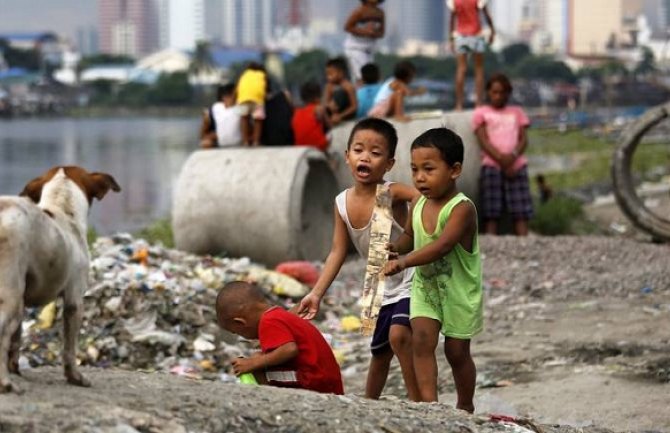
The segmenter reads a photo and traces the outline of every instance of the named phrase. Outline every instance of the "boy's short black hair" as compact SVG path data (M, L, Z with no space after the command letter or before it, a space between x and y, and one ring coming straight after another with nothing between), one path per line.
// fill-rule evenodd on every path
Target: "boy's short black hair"
M265 72L265 68L263 64L260 63L255 61L252 61L247 64L247 69L254 70L262 71Z
M361 67L361 74L362 80L364 84L374 84L379 82L380 78L380 72L379 68L376 64L372 63L368 63Z
M300 89L300 96L303 103L306 104L320 98L321 96L321 86L316 81L310 80L302 85Z
M464 146L461 137L453 131L445 127L440 127L427 130L416 138L411 145L411 149L432 147L439 150L443 160L449 165L452 166L457 163L463 163L464 151Z
M339 70L343 72L344 76L348 74L348 67L346 59L340 56L332 58L331 58L327 61L326 66L327 67L332 67Z
M494 73L488 80L486 84L486 90L489 91L493 84L497 82L501 84L506 92L506 93L511 94L513 89L513 87L509 79L505 74L501 73Z
M392 124L385 120L380 118L369 117L359 121L353 128L350 134L347 145L347 151L350 147L355 133L362 130L371 130L383 136L387 144L389 153L389 159L394 158L398 140L396 129Z
M405 82L416 73L416 69L413 63L406 60L404 60L397 63L394 68L394 77L399 80Z
M235 84L233 83L226 83L228 84L221 85L217 87L217 100L221 100L224 97L233 95L235 91Z

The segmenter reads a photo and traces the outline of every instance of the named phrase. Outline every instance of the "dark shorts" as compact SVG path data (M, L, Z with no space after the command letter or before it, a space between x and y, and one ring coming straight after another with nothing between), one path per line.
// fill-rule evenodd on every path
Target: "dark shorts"
M488 166L482 166L481 173L480 197L481 201L482 213L484 219L499 219L505 210L513 219L522 219L529 220L533 215L532 198L530 192L527 168L526 165L520 169L513 178L507 178L500 169Z
M373 355L381 354L390 349L389 337L391 325L400 325L410 327L409 311L410 305L410 298L404 298L394 303L382 306L379 312L371 344L371 350Z

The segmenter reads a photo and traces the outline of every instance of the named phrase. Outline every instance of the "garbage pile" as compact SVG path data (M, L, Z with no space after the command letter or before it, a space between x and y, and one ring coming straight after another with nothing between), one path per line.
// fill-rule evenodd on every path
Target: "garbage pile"
M195 255L150 244L127 234L119 234L109 238L100 238L92 245L89 288L84 296L84 309L78 355L79 364L105 368L110 367L147 371L164 371L197 379L236 381L229 363L233 358L247 355L258 349L257 342L245 340L220 329L216 323L215 300L219 289L227 282L240 279L256 283L265 290L272 303L289 308L310 290L308 286L285 274L268 269L245 258L224 258ZM62 319L61 307L52 305L28 313L23 323L23 343L20 368L60 364ZM319 319L314 322L329 340L344 372L354 359L353 352L359 356L367 354L367 341L358 336L358 311L353 296L343 296L336 302L324 303ZM351 288L340 287L345 283L337 282L334 291L340 295ZM284 272L296 274L296 266L284 266ZM313 269L305 278L312 284L315 280ZM355 365L348 371L355 372L368 367Z

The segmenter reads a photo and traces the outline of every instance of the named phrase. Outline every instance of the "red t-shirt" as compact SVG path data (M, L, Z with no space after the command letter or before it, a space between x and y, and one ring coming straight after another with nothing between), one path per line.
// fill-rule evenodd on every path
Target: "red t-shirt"
M296 145L310 145L324 151L328 148L328 141L324 129L323 124L318 120L315 111L317 104L311 104L295 110L292 119L292 126Z
M481 0L451 0L451 5L449 0L447 5L451 6L452 10L456 17L456 32L464 36L474 36L479 34L481 30L481 26L479 14L480 9L482 9Z
M267 374L269 382L273 385L288 387L302 388L324 393L344 394L340 370L330 347L323 337L319 330L308 321L294 314L288 312L278 307L272 307L262 315L259 325L259 340L262 351L266 353L292 341L298 345L298 356L282 365L269 368Z

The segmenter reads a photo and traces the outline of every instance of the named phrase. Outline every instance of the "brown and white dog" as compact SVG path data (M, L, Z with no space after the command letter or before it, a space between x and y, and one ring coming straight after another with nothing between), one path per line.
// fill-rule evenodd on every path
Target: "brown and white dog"
M20 391L10 380L9 372L19 374L18 364L24 306L43 306L59 297L63 297L64 343L62 359L66 378L69 383L81 386L90 386L90 382L78 371L76 363L76 349L82 315L83 295L87 287L89 266L89 254L87 242L87 215L93 198L101 200L109 190L120 191L120 187L112 176L102 173L90 173L80 167L70 166L53 167L40 177L29 182L19 196L0 196L0 392Z

